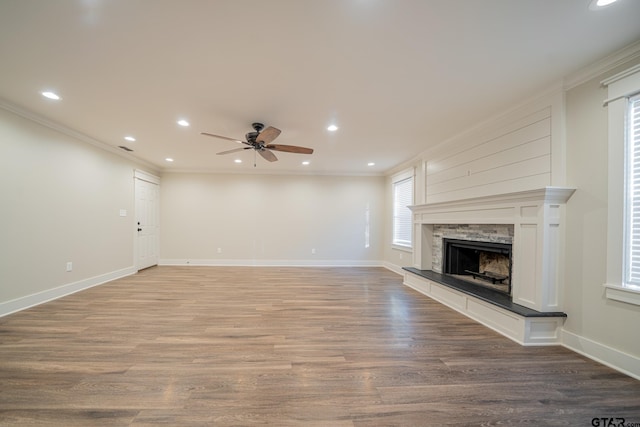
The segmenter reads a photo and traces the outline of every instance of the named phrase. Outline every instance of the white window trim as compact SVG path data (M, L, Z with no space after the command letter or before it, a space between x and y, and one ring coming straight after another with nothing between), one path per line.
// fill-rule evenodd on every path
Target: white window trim
M412 179L412 188L413 192L412 197L412 203L416 202L415 201L415 168L411 168L396 174L391 177L392 191L392 205L393 203L393 188L395 184L401 181L408 179ZM414 242L413 229L411 235L412 237L411 246L398 244L393 241L394 227L393 220L393 211L392 213L392 240L391 244L392 248L406 252L411 253L413 252L413 246Z
M624 285L624 215L624 201L625 191L621 191L625 184L625 127L626 112L629 96L636 94L640 91L640 64L602 81L602 84L608 88L608 98L604 104L608 109L608 212L607 235L607 256L605 294L608 299L614 300L636 305L640 305L640 289Z

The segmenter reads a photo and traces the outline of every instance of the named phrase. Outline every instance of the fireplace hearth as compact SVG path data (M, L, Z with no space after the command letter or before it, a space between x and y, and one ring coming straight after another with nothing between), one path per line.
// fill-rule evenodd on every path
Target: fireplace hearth
M511 262L512 245L505 243L466 240L443 238L443 262L442 273L457 278L478 286L486 287L503 293L507 295L511 294Z

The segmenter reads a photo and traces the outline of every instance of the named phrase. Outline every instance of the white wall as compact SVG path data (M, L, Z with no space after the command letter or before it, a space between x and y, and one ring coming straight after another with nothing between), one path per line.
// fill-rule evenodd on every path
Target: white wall
M124 159L69 136L0 108L0 231L0 315L109 279L115 276L132 272L133 264L133 224L134 216L133 173L134 165ZM73 262L73 271L66 272L66 262ZM128 216L120 217L120 209L127 209Z
M168 173L162 176L161 193L161 264L260 265L382 265L383 254L384 177L283 175L197 174ZM367 248L367 215L369 232L369 245Z
M584 352L598 352L603 359L611 351L620 352L636 357L640 361L640 306L610 300L605 297L606 268L608 177L607 173L608 111L602 104L607 97L607 90L599 84L605 78L640 62L636 60L590 80L568 91L566 96L567 108L567 184L578 189L567 204L567 225L566 262L564 286L564 305L568 315L564 328L573 347Z

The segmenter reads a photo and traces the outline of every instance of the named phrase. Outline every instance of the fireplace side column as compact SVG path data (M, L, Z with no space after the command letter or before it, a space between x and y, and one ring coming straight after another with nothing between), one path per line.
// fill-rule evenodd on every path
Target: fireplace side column
M414 214L413 233L414 233L413 248L413 262L412 266L420 270L432 270L433 262L433 224L424 224L420 222L420 214Z
M545 201L536 203L519 205L519 217L514 220L513 271L512 298L513 302L541 312L551 312L561 310L560 303L560 292L559 273L561 261L563 243L562 238L562 221L564 205Z

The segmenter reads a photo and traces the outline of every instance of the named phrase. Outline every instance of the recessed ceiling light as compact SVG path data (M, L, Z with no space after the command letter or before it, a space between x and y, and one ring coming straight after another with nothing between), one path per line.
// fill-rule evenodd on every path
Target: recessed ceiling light
M306 165L305 166L310 164L310 161L304 161L303 160L302 165Z
M49 99L55 100L59 100L61 99L60 96L53 92L49 91L46 91L41 93L42 95L43 96Z
M234 162L240 164L238 163L242 163L242 160L240 159L235 159Z
M590 10L599 10L616 2L618 0L592 0L589 6Z
M338 127L334 124L327 126L327 130L333 132L338 130Z
M190 126L190 124L187 120L182 119L177 121L177 123L181 126L186 127Z
M375 163L374 162L370 162L366 165L371 166L375 166Z
M169 162L173 162L175 160L172 158L166 158L165 161Z
M125 136L124 139L131 142L135 142L137 140L134 137L130 136Z

